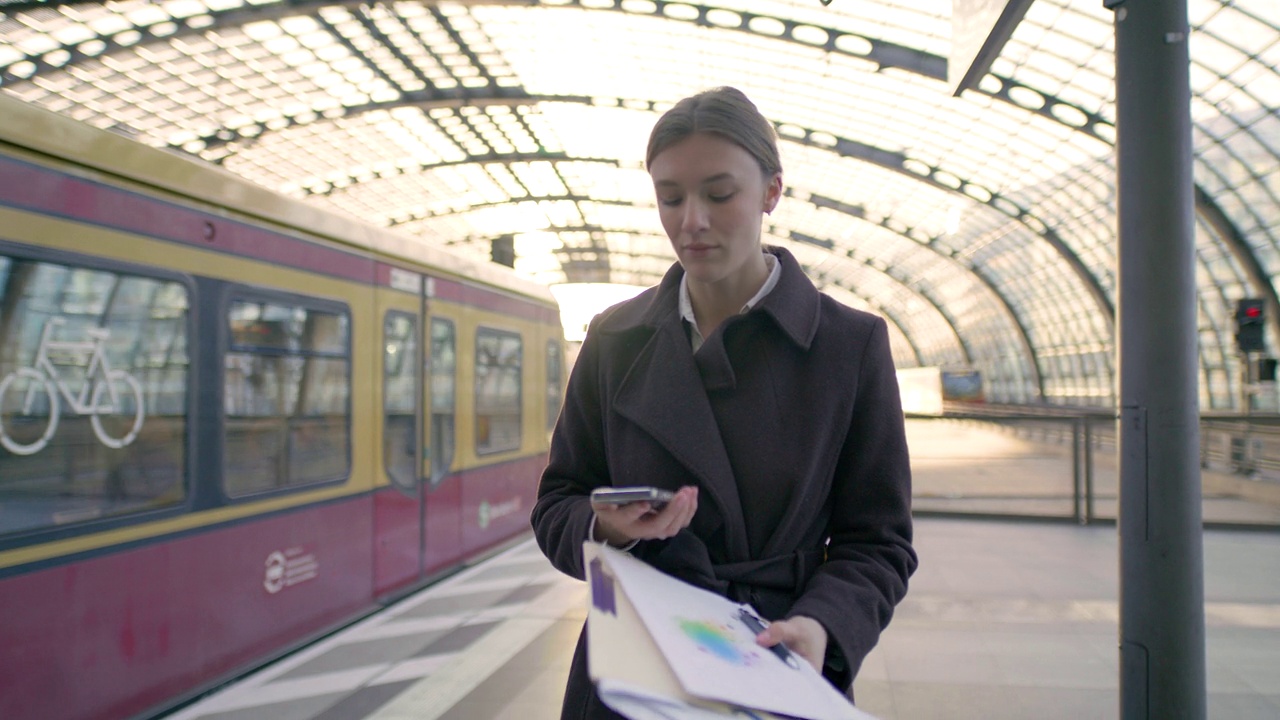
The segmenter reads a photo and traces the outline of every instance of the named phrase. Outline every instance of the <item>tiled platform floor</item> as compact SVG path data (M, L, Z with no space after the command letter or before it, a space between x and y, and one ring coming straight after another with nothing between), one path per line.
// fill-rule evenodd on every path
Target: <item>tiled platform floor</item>
M970 520L919 519L916 544L923 563L891 627L866 662L854 688L861 708L885 720L1037 720L1118 718L1117 639L1118 596L1117 539L1115 528ZM585 586L553 571L530 540L415 595L377 615L170 716L170 720L434 720L552 720L557 717L571 651L585 615ZM1280 719L1280 533L1208 531L1204 537L1209 717L1224 720Z

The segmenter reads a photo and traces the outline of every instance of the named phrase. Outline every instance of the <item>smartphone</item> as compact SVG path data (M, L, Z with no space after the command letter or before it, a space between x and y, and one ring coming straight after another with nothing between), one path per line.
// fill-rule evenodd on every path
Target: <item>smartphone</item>
M648 502L653 510L659 510L674 497L674 492L647 486L629 486L627 487L605 487L593 489L591 496L591 502L623 505L635 502Z

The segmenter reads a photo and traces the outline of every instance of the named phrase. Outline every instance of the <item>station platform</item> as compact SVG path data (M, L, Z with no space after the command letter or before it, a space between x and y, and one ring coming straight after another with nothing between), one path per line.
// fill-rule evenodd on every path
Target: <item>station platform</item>
M883 720L1047 720L1118 718L1118 540L1115 527L967 519L919 518L915 541L922 563L892 624L864 665L854 687L859 707ZM552 720L557 719L572 650L587 611L586 585L557 573L529 537L373 616L169 715L166 720ZM1225 720L1280 719L1280 534L1208 529L1204 536L1209 717Z

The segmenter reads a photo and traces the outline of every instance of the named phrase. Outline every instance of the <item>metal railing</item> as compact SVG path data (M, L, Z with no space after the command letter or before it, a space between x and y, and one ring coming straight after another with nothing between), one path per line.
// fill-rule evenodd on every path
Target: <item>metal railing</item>
M1003 517L1065 520L1082 524L1115 521L1118 510L1118 483L1116 414L1094 408L1008 406L956 403L947 405L942 416L907 416L912 455L916 513L924 515ZM1240 415L1212 414L1201 417L1201 469L1205 526L1280 529L1280 415Z

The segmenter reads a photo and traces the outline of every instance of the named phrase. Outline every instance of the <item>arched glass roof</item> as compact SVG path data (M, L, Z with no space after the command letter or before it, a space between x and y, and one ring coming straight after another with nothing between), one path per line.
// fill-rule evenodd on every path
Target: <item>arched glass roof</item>
M716 85L738 85L778 125L788 194L767 225L767 241L791 248L817 283L838 299L887 317L899 365L973 366L983 371L988 398L999 401L1113 405L1116 238L1112 17L1099 0L1036 0L978 87L952 97L945 79L951 29L949 0L718 0L713 4L659 0L522 0L446 2L319 2L311 0L128 0L104 3L11 2L0 6L0 91L156 146L198 156L272 189L486 260L495 237L514 236L518 270L546 284L589 282L654 284L675 258L658 223L642 150L656 115L683 96ZM1232 340L1235 299L1261 296L1275 305L1280 253L1280 5L1275 0L1190 0L1202 409L1235 407L1242 373Z

